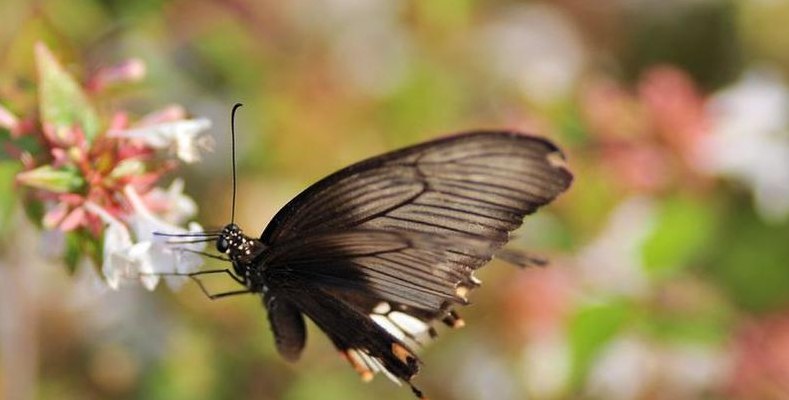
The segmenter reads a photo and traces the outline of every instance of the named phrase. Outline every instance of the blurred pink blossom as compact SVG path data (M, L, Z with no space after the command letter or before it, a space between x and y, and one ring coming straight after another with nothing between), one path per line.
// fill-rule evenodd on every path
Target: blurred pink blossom
M685 162L690 168L697 168L700 155L698 154L701 141L710 133L710 122L705 107L705 99L702 95L690 76L685 72L677 68L669 66L658 66L652 68L645 73L638 84L638 97L646 109L649 119L657 137Z
M94 92L98 92L103 90L110 86L121 83L132 83L143 79L146 73L146 65L142 60L134 58L122 62L116 65L99 69L86 84L86 90Z
M648 131L643 109L633 94L629 92L620 84L612 79L604 77L591 78L581 91L579 100L583 118L591 134L598 140L604 142L642 137L646 135Z
M633 92L611 79L599 78L590 82L582 91L580 100L583 116L594 139L605 169L625 188L640 193L660 192L675 183L685 183L697 188L702 176L698 173L701 155L699 149L709 132L709 119L705 109L705 99L690 77L685 72L670 66L658 66L645 71Z
M558 265L552 265L551 268L533 268L525 270L514 276L512 282L507 286L508 293L505 297L508 310L507 315L512 315L517 328L528 337L550 336L563 328L567 317L572 310L574 296L577 290L576 284L571 271Z
M566 336L567 322L574 308L574 304L579 289L572 271L560 265L552 265L551 268L532 268L515 275L507 288L506 301L507 310L504 315L512 316L507 321L508 326L513 325L511 330L522 340L521 364L523 368L522 378L530 395L539 398L557 398L566 390L571 371L571 360L570 347Z
M732 352L734 359L734 366L729 378L730 392L734 397L744 399L784 399L789 398L789 314L785 313L769 316L747 323L734 337Z
M18 136L19 126L19 119L12 113L0 104L0 128L4 128L9 130L13 136Z

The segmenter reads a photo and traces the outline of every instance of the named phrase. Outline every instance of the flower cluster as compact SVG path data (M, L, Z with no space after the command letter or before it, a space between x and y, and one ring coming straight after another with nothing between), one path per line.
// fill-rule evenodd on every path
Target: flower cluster
M211 125L207 119L187 119L183 107L171 106L135 121L126 112L117 111L107 118L101 118L91 102L91 96L118 83L138 80L145 75L145 65L137 59L98 71L83 88L58 62L45 45L38 43L35 50L38 79L38 114L28 118L20 117L0 105L0 131L7 130L6 152L22 164L22 171L16 175L16 182L23 188L24 204L29 216L44 229L61 233L65 238L64 259L72 269L85 257L102 264L102 271L108 285L116 289L124 280L140 280L151 291L160 279L151 273L192 271L200 265L202 259L194 253L202 250L203 243L189 244L175 249L153 233L183 234L202 230L198 224L190 223L187 228L181 228L196 212L195 202L183 193L183 181L176 179L165 189L156 185L182 162L191 163L199 160L201 151L210 147L209 137L202 134Z
M590 132L594 137L603 168L608 171L623 188L630 192L643 193L657 193L664 192L674 186L688 183L697 184L702 177L697 170L699 148L704 137L708 135L710 121L705 109L705 99L689 75L683 71L671 66L659 66L647 70L639 81L635 90L630 90L623 84L609 78L597 78L587 84L581 96L581 108Z
M581 100L581 107L597 146L603 165L619 183L631 192L654 193L666 192L673 187L693 187L696 191L711 187L710 178L724 177L738 182L751 191L756 209L764 220L779 223L789 217L789 119L785 112L789 107L789 90L777 72L763 68L751 68L734 84L706 97L686 72L671 66L659 66L647 70L639 81L634 94L613 80L599 79L587 85Z

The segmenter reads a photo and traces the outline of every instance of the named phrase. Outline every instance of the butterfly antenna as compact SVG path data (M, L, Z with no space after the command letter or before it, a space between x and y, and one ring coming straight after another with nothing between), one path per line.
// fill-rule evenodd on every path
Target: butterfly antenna
M235 217L236 193L237 182L236 179L236 157L235 134L235 116L237 109L244 105L240 103L236 103L233 107L231 114L231 152L232 174L232 194L231 217L231 224L234 223Z

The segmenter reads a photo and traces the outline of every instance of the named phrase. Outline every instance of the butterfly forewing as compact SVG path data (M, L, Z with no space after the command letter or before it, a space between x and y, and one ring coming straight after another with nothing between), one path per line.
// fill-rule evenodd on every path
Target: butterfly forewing
M404 230L451 235L466 234L481 236L501 245L508 239L507 233L521 225L522 218L553 199L570 185L572 176L560 162L562 155L554 145L543 139L512 132L474 132L441 139L410 147L366 160L343 169L314 184L291 201L277 214L261 236L263 242L270 245L309 233L338 230L359 226L389 230Z

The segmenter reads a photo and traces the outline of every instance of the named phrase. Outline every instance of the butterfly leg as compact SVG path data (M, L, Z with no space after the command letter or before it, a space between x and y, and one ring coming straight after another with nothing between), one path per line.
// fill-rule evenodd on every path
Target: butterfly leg
M185 274L191 279L197 283L201 290L209 299L214 300L220 298L243 294L251 293L251 289L244 289L211 294L198 277L200 275L224 273L240 284L246 286L245 282L228 269L221 269L219 270L208 270Z
M195 274L188 274L187 276L196 282L203 293L211 300L213 300L225 297L236 295L252 293L253 291L249 289L244 289L225 292L215 293L210 293L199 278L196 277ZM234 275L228 273L232 276Z
M246 283L229 269L225 268L226 269L221 269L207 270L201 271L185 274L174 274L176 275L187 276L193 279L197 279L193 277L201 275L215 274L224 273L226 274L238 283L242 285L246 285Z
M201 290L209 299L214 300L220 298L243 294L252 293L253 291L249 289L236 290L232 291L217 293L210 293L198 276L202 275L217 274L225 273L235 281L241 285L246 286L246 283L229 269L216 269L214 270L208 270L189 273L179 273L175 272L171 273L160 273L144 274L144 275L167 276L184 276L189 278L196 282L198 286Z
M230 258L217 255L205 252L184 248L180 247L182 248L175 248L174 250L196 254L206 257L207 257L215 259L222 261L229 262L233 261Z
M240 290L224 292L213 294L208 293L207 291L203 290L204 294L211 300L237 295L253 293L253 291L248 289L244 289L246 290Z

